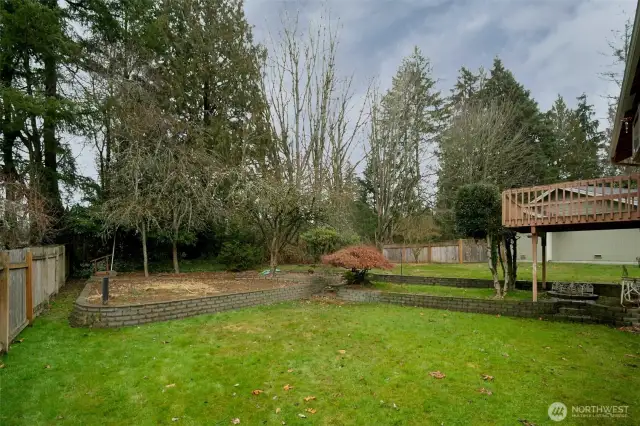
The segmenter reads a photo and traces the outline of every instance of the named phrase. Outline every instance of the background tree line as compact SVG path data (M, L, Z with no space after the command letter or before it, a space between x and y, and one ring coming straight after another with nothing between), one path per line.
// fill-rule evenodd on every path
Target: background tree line
M429 59L417 48L401 62L386 91L387 81L358 82L338 63L339 31L328 18L304 26L296 16L283 16L281 27L263 44L255 42L240 0L67 0L2 0L0 14L0 84L3 202L0 242L5 248L47 243L68 244L78 266L88 259L115 250L117 259L141 260L146 271L148 262L168 258L177 273L182 258L217 257L231 268L242 268L268 261L272 269L282 262L312 262L321 254L358 241L376 244L395 242L415 243L460 237L453 212L458 190L469 183L493 184L499 189L595 177L614 172L606 163L607 130L603 131L585 94L570 102L559 96L549 111L542 111L529 92L497 57L490 70L462 68L450 93L441 93ZM69 142L80 141L96 154L97 181L78 174ZM630 29L611 40L614 59L623 64ZM602 77L620 79L615 72Z

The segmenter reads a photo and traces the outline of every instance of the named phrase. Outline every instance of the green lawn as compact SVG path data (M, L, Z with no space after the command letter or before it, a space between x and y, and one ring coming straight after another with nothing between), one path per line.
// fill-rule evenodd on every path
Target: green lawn
M314 302L295 302L117 330L72 329L66 324L69 311L79 287L65 290L47 313L21 334L25 341L13 345L9 354L0 359L6 368L0 369L0 425L76 424L81 425L159 424L226 425L238 417L243 425L393 425L521 425L525 419L538 425L551 424L547 416L548 404L557 401L570 405L629 405L629 417L610 424L629 425L640 422L639 336L601 326L560 323L384 305L339 305ZM595 419L566 419L562 424L599 424ZM428 374L439 370L447 376L439 381ZM496 377L491 383L481 380L482 373ZM479 393L484 386L492 395ZM317 399L304 402L309 395Z
M548 263L547 272L548 281L575 281L613 283L619 283L623 268L619 265L556 263ZM373 273L415 275L438 277L469 278L491 279L490 273L486 264L406 264L402 266L396 265L392 271L374 270ZM180 264L181 272L192 272L223 271L225 267L212 260L201 259L181 260ZM340 273L344 270L323 265L297 265L281 265L277 268L284 272L306 272L312 269L317 272L327 271ZM518 278L524 280L531 280L531 263L519 263ZM172 271L172 264L168 263L150 263L151 273ZM628 264L627 269L631 276L640 277L640 268ZM254 269L258 272L268 269L268 265ZM538 265L539 279L541 279L541 265Z
M548 282L560 281L616 283L620 282L623 267L619 265L585 264L569 263L547 263L547 278ZM491 279L490 271L485 263L479 264L406 264L402 266L402 274L407 275L417 275L437 277L476 278ZM532 263L518 263L518 280L532 280ZM626 266L630 276L640 277L640 268L632 265ZM393 271L376 271L374 272L401 274L401 265L395 265ZM538 279L541 280L541 264L538 264Z
M439 296L446 296L472 298L490 299L494 297L496 291L492 288L462 288L433 285L422 285L400 284L381 282L374 282L373 286L375 289L394 292L409 293L418 293ZM504 299L508 300L531 300L532 296L531 291L519 290L511 290Z

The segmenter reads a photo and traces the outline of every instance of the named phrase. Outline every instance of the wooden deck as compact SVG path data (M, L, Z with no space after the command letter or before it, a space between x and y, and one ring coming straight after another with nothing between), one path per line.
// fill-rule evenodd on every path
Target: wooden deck
M532 227L550 231L587 230L640 227L640 173L626 176L618 176L523 188L508 189L502 193L502 220L503 226L524 232L531 232Z

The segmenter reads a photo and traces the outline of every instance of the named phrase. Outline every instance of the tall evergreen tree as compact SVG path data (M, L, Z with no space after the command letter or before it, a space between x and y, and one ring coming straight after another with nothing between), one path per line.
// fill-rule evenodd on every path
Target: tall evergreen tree
M375 103L372 113L371 133L369 139L370 149L368 153L365 174L365 187L371 191L370 199L377 216L376 242L381 243L390 242L400 218L424 207L424 184L427 173L425 169L434 149L434 138L442 123L443 100L435 87L435 83L428 60L416 48L412 55L404 59L392 81L392 86L382 98L379 103Z
M46 198L48 215L59 220L63 212L60 181L74 185L76 178L74 163L69 146L61 139L61 132L74 129L77 114L76 101L69 90L62 90L74 76L72 71L78 63L76 46L70 36L69 16L57 0L3 0L0 6L0 79L0 97L2 101L2 149L3 172L11 180L26 182Z
M550 140L548 132L536 101L532 97L530 91L517 81L511 71L507 70L500 58L495 58L489 77L478 96L485 101L504 101L510 103L513 107L513 132L517 131L522 133L527 143L531 144L536 161L536 165L528 183L532 185L545 183L553 179L553 175L549 175L548 165L550 160Z
M594 118L593 106L588 104L586 95L582 94L578 99L578 104L575 110L569 109L562 97L558 96L551 109L546 113L545 117L553 142L549 152L551 160L548 166L556 181L567 181L596 178L603 175L602 164L599 157L600 150L604 148L604 134L599 129L599 123Z

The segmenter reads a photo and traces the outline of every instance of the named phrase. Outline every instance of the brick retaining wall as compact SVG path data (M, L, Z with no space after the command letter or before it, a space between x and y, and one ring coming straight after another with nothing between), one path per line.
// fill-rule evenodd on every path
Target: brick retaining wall
M577 301L542 300L537 302L481 299L453 297L434 296L414 293L402 293L352 288L345 287L338 290L337 297L345 301L371 303L386 303L398 305L430 308L454 311L480 313L518 317L540 318L564 321L589 322L620 326L630 324L628 317L639 310L631 310L620 307L612 307ZM569 308L577 311L574 315L563 313L561 308Z
M374 281L402 284L433 285L466 288L493 288L493 281L488 279L455 278L445 277L429 277L423 276L401 275L369 274L369 280ZM613 283L591 283L594 288L594 293L600 296L620 298L621 285ZM531 281L519 280L516 283L516 288L523 290L531 290L533 285ZM543 285L539 282L537 287L541 290ZM551 282L548 283L550 289Z
M90 293L91 284L89 281L76 301L70 319L71 326L80 327L95 327L106 328L137 325L146 323L177 319L247 307L271 304L286 301L304 299L322 290L323 285L315 282L287 286L289 287L204 297L200 298L136 304L120 306L98 305L87 303L87 297Z
M414 293L401 293L345 288L341 288L338 292L337 297L350 302L385 303L400 305L423 307L455 311L494 314L499 314L507 316L530 317L548 317L558 312L555 302L545 301L534 302L524 301L511 301L467 298L434 296Z

